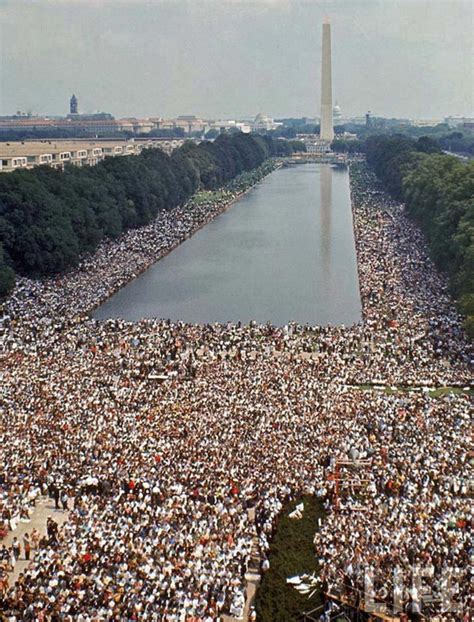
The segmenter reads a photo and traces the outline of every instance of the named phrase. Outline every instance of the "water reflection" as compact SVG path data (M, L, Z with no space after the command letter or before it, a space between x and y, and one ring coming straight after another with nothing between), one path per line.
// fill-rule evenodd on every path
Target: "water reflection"
M329 164L321 165L320 176L320 230L319 234L321 254L321 261L322 267L330 276L331 270L330 252L331 246L331 221L333 208L332 207L332 178L333 172Z
M332 170L329 165L306 164L276 171L245 196L229 210L214 220L107 301L93 314L99 318L120 317L130 320L152 317L179 319L190 323L269 321L280 326L292 320L305 324L350 324L360 320L360 304L350 206L348 172Z

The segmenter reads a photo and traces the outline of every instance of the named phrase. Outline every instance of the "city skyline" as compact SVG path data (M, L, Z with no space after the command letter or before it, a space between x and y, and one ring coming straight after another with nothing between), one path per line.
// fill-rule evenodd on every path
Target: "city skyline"
M272 117L319 117L320 79L321 22L329 15L333 32L333 99L341 106L344 116L360 116L370 109L375 115L406 118L441 118L452 115L472 116L472 6L464 0L449 2L355 0L351 2L289 2L285 0L261 0L257 2L146 2L136 1L105 2L50 0L37 4L4 0L0 4L3 68L1 74L0 114L12 114L19 110L52 115L67 114L66 103L73 91L79 97L82 112L107 111L118 117L176 116L189 113L206 118L246 118L262 112Z

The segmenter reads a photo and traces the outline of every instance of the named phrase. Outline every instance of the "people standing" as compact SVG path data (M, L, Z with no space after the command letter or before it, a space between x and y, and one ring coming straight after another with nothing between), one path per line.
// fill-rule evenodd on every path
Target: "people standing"
M65 511L69 510L68 509L68 498L69 500L68 494L66 489L64 489L61 494L61 501L62 509Z
M55 504L55 509L59 509L60 491L58 486L57 485L53 483L51 487L51 496L53 497Z
M58 524L53 520L51 516L49 516L47 520L47 532L49 541L53 544L57 544L58 542Z
M19 559L21 552L21 545L16 535L13 539L11 547L15 562Z
M31 535L31 544L34 550L38 550L39 544L39 543L41 536L39 532L36 528L33 528Z
M23 545L25 560L29 561L30 560L31 548L31 543L30 538L28 532L26 532L23 537Z

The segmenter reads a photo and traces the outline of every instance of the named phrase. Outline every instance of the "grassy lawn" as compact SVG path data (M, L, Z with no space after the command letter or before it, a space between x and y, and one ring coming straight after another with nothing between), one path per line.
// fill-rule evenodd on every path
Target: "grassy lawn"
M321 595L318 590L312 598L308 600L308 595L301 595L293 586L286 583L287 578L296 575L318 573L319 569L314 550L313 539L318 527L318 518L324 518L324 511L322 502L313 496L304 496L284 507L278 521L275 535L269 553L270 568L264 575L256 596L257 622L297 622L301 617L301 613L314 608L322 604ZM304 508L303 518L299 520L291 519L287 515L303 500Z
M222 199L227 194L221 190L215 191L202 191L198 192L193 196L193 200L195 204L200 204L204 202L210 201L214 201Z

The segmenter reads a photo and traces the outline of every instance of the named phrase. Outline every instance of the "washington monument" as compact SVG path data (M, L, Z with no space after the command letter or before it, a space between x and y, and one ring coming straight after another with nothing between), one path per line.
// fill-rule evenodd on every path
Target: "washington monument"
M322 61L321 84L321 99L320 122L320 139L327 141L331 141L334 139L333 118L332 93L331 47L331 30L329 20L324 20L322 28Z

